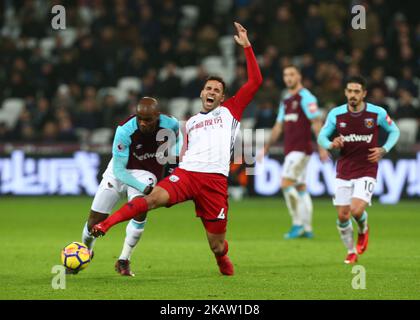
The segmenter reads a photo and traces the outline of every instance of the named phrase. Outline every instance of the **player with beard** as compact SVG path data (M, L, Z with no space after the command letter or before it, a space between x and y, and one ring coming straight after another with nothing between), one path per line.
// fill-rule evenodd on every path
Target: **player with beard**
M370 205L375 186L379 160L397 143L399 136L399 129L383 108L363 101L367 94L366 87L366 80L358 75L347 80L345 90L345 95L347 99L347 104L336 107L329 112L325 124L318 137L318 142L324 149L338 149L340 153L336 169L335 192L333 201L338 213L337 227L341 238L348 252L344 262L348 264L356 263L359 255L367 250L369 234L368 215L365 208ZM378 145L379 126L389 133L387 139L383 146ZM358 228L358 240L355 248L353 237L353 227L350 217L356 221ZM337 136L331 141L330 139L335 132Z
M227 255L228 251L228 243L225 238L228 215L228 202L227 179L229 172L230 161L236 136L238 132L243 111L253 98L262 82L262 76L245 28L241 24L234 22L237 33L234 37L236 43L243 47L247 63L248 80L238 91L235 95L225 101L225 83L221 77L210 77L205 83L200 95L202 102L202 110L187 121L185 129L187 140L186 151L177 169L168 177L159 182L150 195L132 200L104 221L92 227L92 233L97 236L104 235L114 224L136 217L140 218L149 211L164 206L168 207L191 199L195 204L196 215L202 220L210 247L215 256L220 272L224 275L234 275L233 265Z
M311 198L306 186L306 171L308 162L313 151L312 130L317 136L322 126L321 114L316 97L307 89L303 87L301 74L297 66L291 65L283 69L283 79L287 89L287 94L282 101L280 105L277 120L273 127L269 141L265 146L263 152L259 154L258 159L260 162L264 154L268 153L271 146L278 140L282 133L284 133L284 152L285 158L283 168L281 185L288 210L292 220L292 225L290 231L283 236L287 239L295 239L300 237L313 238L312 221L313 207ZM318 150L321 160L324 161L328 159L328 152L319 146Z

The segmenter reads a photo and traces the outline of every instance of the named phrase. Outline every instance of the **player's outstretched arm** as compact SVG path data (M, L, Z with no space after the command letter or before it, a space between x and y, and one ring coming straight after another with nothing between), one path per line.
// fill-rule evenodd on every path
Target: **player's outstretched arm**
M255 56L250 42L247 35L247 30L239 23L235 22L234 24L238 34L234 36L235 41L244 48L247 64L247 69L248 79L246 83L241 87L235 95L226 101L223 105L229 108L236 120L240 121L243 112L246 107L251 101L255 95L255 94L262 83L262 75Z

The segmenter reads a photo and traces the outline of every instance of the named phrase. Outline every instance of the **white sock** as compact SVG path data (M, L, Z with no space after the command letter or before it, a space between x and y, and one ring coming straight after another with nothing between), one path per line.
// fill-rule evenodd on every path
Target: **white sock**
M96 241L96 238L93 236L91 234L88 230L87 223L88 222L86 222L83 229L82 236L82 243L83 243L90 249L88 250L92 250Z
M119 258L121 260L130 260L133 251L136 245L140 239L143 232L146 221L140 222L136 221L133 219L127 224L126 231L126 236L121 254Z
M354 244L353 235L353 226L350 219L346 222L341 223L338 219L337 221L337 229L339 230L340 236L344 244L348 251L348 253L354 253L356 252Z
M291 216L293 225L297 225L301 226L302 225L302 221L298 211L298 207L299 197L298 193L295 187L291 186L284 189L283 188L283 193L290 216Z
M306 191L301 191L300 190L299 195L298 207L297 207L299 215L303 225L306 232L312 232L312 224L313 206L310 194Z
M359 220L355 219L356 222L358 226L358 233L361 234L365 233L367 231L368 225L367 223L368 219L368 215L366 211L365 210Z

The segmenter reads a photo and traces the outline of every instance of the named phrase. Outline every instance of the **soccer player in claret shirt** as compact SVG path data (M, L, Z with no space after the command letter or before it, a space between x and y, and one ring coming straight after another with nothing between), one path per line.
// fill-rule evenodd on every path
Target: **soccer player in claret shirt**
M312 219L313 207L311 197L306 188L306 168L313 150L312 130L317 137L322 126L321 114L316 97L307 89L303 87L301 74L298 68L294 65L290 65L283 69L283 80L288 90L287 94L280 104L277 120L273 127L269 141L265 146L263 152L259 155L258 160L260 161L263 155L268 153L271 145L275 143L284 131L284 153L285 157L282 174L282 180L281 184L286 204L290 215L292 219L292 225L290 231L283 236L287 239L295 239L300 237L309 238L313 238ZM319 146L318 150L321 160L324 161L328 159L328 152Z
M399 137L399 129L383 108L363 101L367 94L366 87L366 82L364 78L358 76L347 79L345 93L347 100L347 104L333 108L329 113L325 123L318 137L318 144L327 149L340 149L340 154L337 164L337 173L335 183L335 194L333 200L338 212L337 226L342 240L348 251L347 256L344 262L348 264L356 263L359 255L366 251L369 237L368 215L365 208L370 205L375 186L379 160L395 145ZM386 143L382 146L378 146L379 126L387 131L388 135ZM350 219L352 215L358 225L358 240L355 248L353 237L353 227ZM338 136L331 141L334 131Z
M227 255L228 251L228 243L225 238L228 213L228 203L227 180L231 155L243 112L246 106L250 103L262 82L262 77L245 28L238 23L234 23L238 34L233 37L237 43L244 48L247 64L248 80L238 91L236 95L224 101L225 84L220 77L210 77L205 83L200 95L202 102L202 111L189 119L186 124L186 130L187 144L185 153L179 165L171 175L160 181L150 194L142 198L137 198L128 203L104 221L92 227L92 233L97 236L104 235L114 225L118 223L146 213L150 210L164 206L169 207L175 204L189 200L194 200L197 217L200 217L205 228L210 247L214 254L221 273L225 275L234 275L233 265Z
M126 194L129 201L136 197L142 197L150 193L157 181L163 178L164 168L164 159L160 160L160 149L167 147L170 156L176 159L176 148L178 148L178 135L179 127L177 119L161 114L157 100L150 97L143 97L139 101L135 115L131 116L117 127L113 143L112 156L107 168L103 174L103 178L93 200L88 220L83 228L82 237L82 242L86 244L92 253L96 238L90 232L94 225L106 219L122 196ZM121 254L115 265L116 271L124 276L134 276L130 268L130 257L144 230L146 221L146 215L139 217L133 217L126 227L126 236ZM157 138L158 134L166 135L168 139L172 135L174 141L166 141L164 146ZM160 130L169 130L166 133Z

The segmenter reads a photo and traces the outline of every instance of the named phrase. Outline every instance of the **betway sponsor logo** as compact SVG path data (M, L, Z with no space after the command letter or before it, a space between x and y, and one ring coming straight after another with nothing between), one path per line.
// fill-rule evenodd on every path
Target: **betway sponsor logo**
M347 142L362 142L371 143L373 136L373 134L365 135L350 134L348 135L342 136L344 141Z
M164 153L163 152L151 153L146 153L142 155L138 155L133 152L132 155L137 159L140 161L146 160L148 159L155 158L159 159L164 157Z
M299 115L296 113L288 113L290 114L286 114L284 119L286 120L284 121L288 121L297 122L298 120Z

